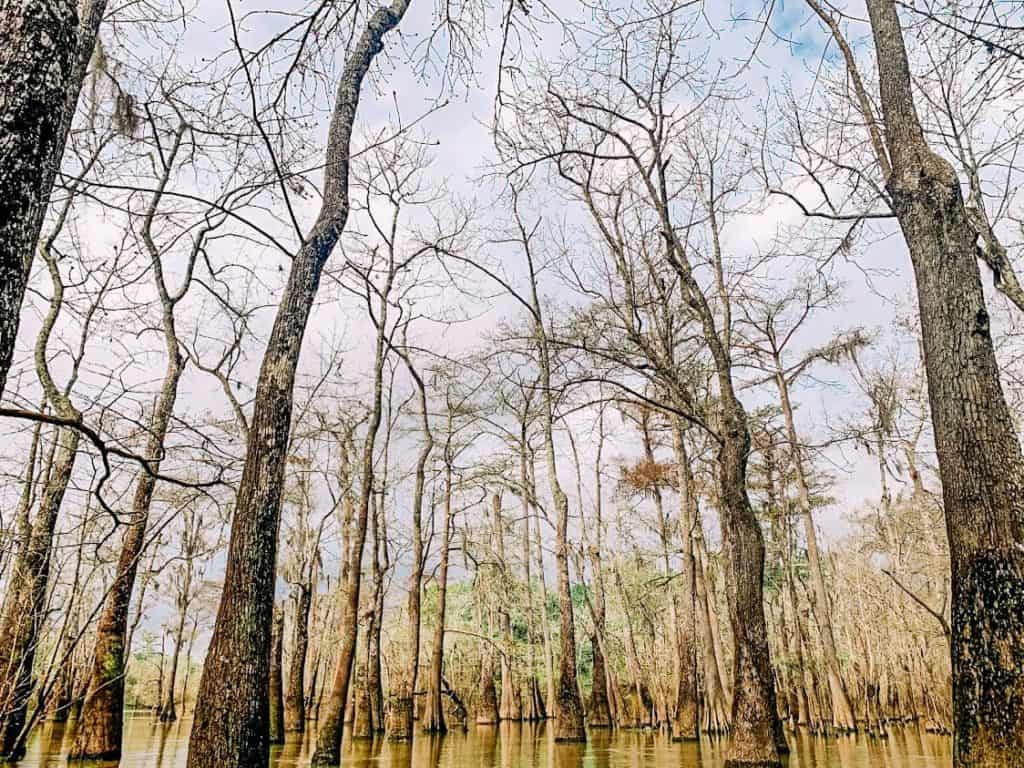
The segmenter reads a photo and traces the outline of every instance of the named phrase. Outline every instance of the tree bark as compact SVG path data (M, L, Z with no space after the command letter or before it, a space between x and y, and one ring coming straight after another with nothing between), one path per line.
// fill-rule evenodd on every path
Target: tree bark
M694 546L694 532L698 515L696 492L682 425L676 420L673 425L673 440L677 464L681 542L682 546L681 597L677 618L677 644L679 673L672 732L674 740L696 740L698 736L698 724L699 706L697 691L696 639L695 625L696 617L696 596Z
M452 468L449 444L445 451L445 482L444 517L438 574L438 614L434 628L431 651L431 661L429 673L427 710L423 730L433 733L445 733L447 729L444 715L443 698L444 689L443 678L444 646L448 578L452 529ZM452 433L451 420L452 415L449 410L449 437Z
M306 713L305 702L305 670L309 640L309 618L312 599L312 591L309 584L299 583L296 589L295 609L287 690L284 701L285 713L285 726L287 731L301 733L305 730Z
M952 645L955 766L978 768L1024 764L1024 458L1001 385L978 263L978 234L964 203L957 177L951 166L928 147L916 110L903 33L894 0L867 0L878 65L880 98L891 171L885 183L907 244L916 277L928 387L950 547L952 582Z
M419 671L419 661L421 637L421 605L424 564L424 547L422 525L422 515L425 489L426 469L434 444L430 423L425 383L408 355L400 353L417 387L421 417L422 442L416 462L412 509L412 544L413 562L407 584L407 640L409 647L407 665L395 685L388 712L387 734L390 741L407 741L413 738L414 717L415 713L414 697Z
M70 120L67 105L76 103L81 81L75 86L79 21L77 0L2 0L0 8L0 82L0 396L3 393L14 350L25 289L52 188L61 161ZM74 90L75 101L68 97Z
M306 326L317 293L322 269L343 232L350 209L348 184L351 140L363 80L376 55L382 50L384 36L400 23L410 0L395 0L394 5L375 10L347 59L337 89L327 146L323 203L312 232L294 258L259 374L244 468L237 495L221 602L199 689L189 749L188 768L250 768L269 764L267 689L269 672L269 639L272 617L283 473L287 457L295 375ZM339 662L346 667L338 677L340 699L331 717L342 718L353 656L359 592L358 572L365 540L367 508L361 508L353 583L345 610L346 631ZM340 726L334 735L322 729L327 752L318 749L320 764L337 764Z
M280 744L285 742L285 719L283 689L283 651L284 617L282 609L275 609L271 633L270 654L270 668L268 694L269 722L269 740L271 744Z

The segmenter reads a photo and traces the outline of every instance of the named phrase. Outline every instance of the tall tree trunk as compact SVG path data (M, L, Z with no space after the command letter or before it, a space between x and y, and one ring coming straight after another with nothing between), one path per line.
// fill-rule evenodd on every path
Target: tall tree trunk
M881 105L891 171L885 183L909 250L916 277L928 387L950 547L952 582L952 644L955 765L979 768L1024 764L1024 461L1011 414L1002 390L978 263L978 233L963 200L953 168L929 148L918 118L903 34L894 0L867 0L876 51Z
M523 520L522 552L524 581L526 594L527 654L527 671L526 689L524 696L524 716L533 722L546 718L546 709L536 672L536 618L531 563L533 558L530 520L533 514L532 507L533 491L532 478L529 470L528 439L527 435L528 429L527 417L524 413L520 428L519 447L520 451L519 472L520 494Z
M491 647L481 648L481 671L479 687L479 694L477 698L475 722L479 725L496 725L500 721L500 717L494 673L493 653Z
M25 733L23 733L33 686L32 674L41 631L46 618L46 600L52 556L53 539L61 504L72 474L79 443L79 433L71 429L61 429L57 438L59 442L52 467L32 527L27 546L16 557L5 597L0 624L0 757L19 758L24 754Z
M374 527L373 586L372 592L373 602L367 632L367 656L366 689L369 706L369 721L371 736L384 730L384 711L383 686L381 662L381 636L383 624L384 595L385 589L384 579L386 566L382 561L380 554L386 544L386 530L384 522L383 493L378 496L374 511L375 523ZM381 483L386 485L386 477ZM387 452L385 451L385 464Z
M555 689L556 680L554 668L554 655L551 622L548 609L549 603L549 594L547 589L545 559L541 539L541 526L539 513L535 510L534 544L536 551L538 579L540 583L540 609L545 671L546 693L546 700L551 710L544 713L544 718L552 715L557 704Z
M268 692L268 705L269 711L268 736L271 744L280 744L285 742L285 718L283 694L283 652L284 614L282 609L275 609L271 632L270 655L270 668Z
M340 645L333 677L327 715L317 734L317 743L311 761L314 766L337 765L340 760L342 734L346 713L349 709L350 683L357 656L357 645L359 630L359 613L362 579L362 562L370 520L370 510L375 491L374 454L377 436L383 418L383 373L388 345L387 332L389 301L395 273L391 267L385 285L379 293L379 302L375 321L377 328L373 389L369 422L362 447L359 502L354 528L343 552L347 554L341 588L343 600ZM359 48L371 41L365 37L376 30L374 51L381 50L383 34L397 25L408 3L400 6L400 11L377 11Z
M430 423L425 383L408 355L399 352L417 386L421 420L422 441L416 463L412 507L412 545L413 563L408 577L406 610L408 657L406 665L393 686L386 730L390 741L407 741L413 738L415 707L415 690L419 673L419 662L421 638L421 605L424 564L424 549L422 519L426 477L426 469L434 444Z
M704 688L705 700L704 715L705 729L712 734L725 733L731 726L731 708L728 703L730 695L724 674L717 635L718 620L714 607L711 585L705 566L702 522L698 519L693 530L695 556L695 581L697 618L701 636L701 646L703 650Z
M229 545L222 597L199 689L189 749L188 768L252 768L269 764L267 688L269 673L269 639L272 620L281 496L290 430L295 375L303 338L324 266L341 235L350 211L348 184L351 140L362 83L376 55L382 50L384 36L400 23L410 0L395 0L394 5L375 10L351 51L338 84L328 137L322 207L314 228L294 258L259 374L244 468L239 485ZM365 537L367 508L364 504L357 534L356 561L345 613L346 631L341 650L343 671L339 676L338 720L343 714L354 651L359 591L358 573ZM321 730L328 752L318 750L320 763L337 764L340 726L335 734Z
M510 614L512 606L512 591L514 584L508 563L505 539L505 527L502 511L502 498L500 493L493 493L492 498L492 522L499 565L499 602L498 607L501 636L507 651L501 655L500 666L501 693L498 711L500 720L520 720L522 716L520 700L516 695L516 688L513 676L512 656L513 638Z
M623 608L625 627L625 644L626 668L631 681L631 690L626 701L630 704L628 713L629 719L626 723L627 727L636 728L644 727L650 724L646 717L645 706L646 692L636 644L633 617L634 612L623 582L620 569L616 566L614 574Z
M181 605L178 623L175 630L174 647L168 679L166 697L164 702L160 709L159 718L161 722L172 722L177 720L178 716L176 706L176 688L178 667L182 649L186 620L187 601Z
M305 701L305 671L309 641L309 618L312 599L312 590L310 585L306 583L297 584L291 654L289 665L288 684L284 702L285 710L285 726L287 731L302 733L305 729L306 714Z
M678 740L696 740L698 736L698 719L699 711L697 690L696 637L695 627L696 615L696 597L694 543L694 530L699 521L695 486L686 448L683 427L677 420L673 424L673 439L678 475L680 530L682 547L681 596L680 605L677 611L677 647L679 672L673 726L673 739Z
M590 638L593 658L593 670L591 696L587 706L587 724L592 728L610 728L613 723L612 712L608 694L610 682L604 648L604 639L606 635L606 591L604 578L603 549L604 542L602 460L605 441L604 412L603 408L599 413L598 428L599 432L594 471L595 508L593 544L588 547L595 594L592 602L594 630ZM586 528L584 523L584 538Z
M423 730L433 733L445 733L447 729L444 716L443 697L444 690L443 679L444 645L448 578L452 529L452 465L448 452L451 447L446 445L444 517L438 576L438 613L434 629L431 651L431 663L429 673L427 710ZM451 423L451 412L449 412L449 436L452 432Z
M522 241L529 266L532 311L534 323L533 333L538 358L542 396L542 417L548 486L552 496L555 514L556 548L556 570L560 616L560 652L558 680L555 695L555 722L554 737L556 741L586 741L586 735L583 706L577 680L575 626L569 574L568 541L569 502L558 477L554 442L554 404L553 400L550 351L539 297L537 276L527 232L520 222Z

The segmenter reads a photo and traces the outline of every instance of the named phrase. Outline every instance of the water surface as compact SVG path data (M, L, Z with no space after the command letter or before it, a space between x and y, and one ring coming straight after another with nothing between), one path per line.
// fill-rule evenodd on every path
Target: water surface
M498 727L478 727L440 737L419 734L412 744L391 744L383 740L344 740L342 766L355 768L721 768L723 760L723 741L703 739L700 744L677 744L659 732L595 731L586 745L554 744L549 727L506 723ZM884 741L857 735L823 739L799 733L789 734L792 753L787 764L791 768L949 768L951 764L951 740L912 728L900 728ZM126 749L120 768L185 768L190 721L168 724L158 724L148 717L132 717L126 724ZM34 733L21 768L53 768L65 766L73 725L47 724ZM277 768L306 767L312 750L311 734L272 749L272 764Z

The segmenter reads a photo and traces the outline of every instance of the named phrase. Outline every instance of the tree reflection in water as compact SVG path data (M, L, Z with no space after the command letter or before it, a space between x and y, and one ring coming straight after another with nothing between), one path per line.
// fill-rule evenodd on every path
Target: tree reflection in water
M381 739L345 739L342 752L342 768L722 768L725 739L705 739L700 742L673 742L666 733L635 730L595 730L587 743L555 743L547 724L504 723L497 726L476 726L463 733L456 731L444 736L418 733L412 743L391 743ZM792 754L788 768L949 768L952 760L951 740L916 728L893 729L890 739L877 740L862 735L823 739L803 733L789 733ZM126 730L126 750L118 768L185 768L189 722L185 720L170 724L154 723L149 716L130 718ZM18 768L64 768L75 721L68 724L46 723L31 737L27 756ZM302 734L290 734L287 743L271 748L272 768L306 768L315 742L315 728L309 728Z

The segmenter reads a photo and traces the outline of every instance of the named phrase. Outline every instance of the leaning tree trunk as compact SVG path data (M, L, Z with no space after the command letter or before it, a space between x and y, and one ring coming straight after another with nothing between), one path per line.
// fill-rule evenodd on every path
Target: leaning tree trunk
M350 210L348 186L351 138L363 80L376 55L382 50L384 36L398 25L410 0L399 0L373 13L346 62L338 85L328 138L323 203L312 232L294 258L259 375L243 473L239 484L221 601L199 689L189 749L188 768L250 768L269 764L267 689L281 494L289 440L295 375L303 338L317 292L322 270L342 233ZM347 668L341 683L341 710L347 698L349 672L356 647L352 633L358 609L358 560L344 618L350 623L340 651ZM361 513L358 553L361 559L366 527L366 508ZM337 763L337 745L327 755L330 763Z
M16 340L25 289L52 187L61 161L70 117L68 110L69 93L74 87L79 20L77 0L3 0L0 4L0 122L0 395L4 390Z
M952 584L952 649L955 765L983 768L1024 764L1024 461L1011 414L1002 390L978 263L978 234L963 200L956 174L948 163L929 149L917 116L903 35L894 0L867 0L877 57L881 103L891 168L886 184L915 270L929 396L950 547Z

